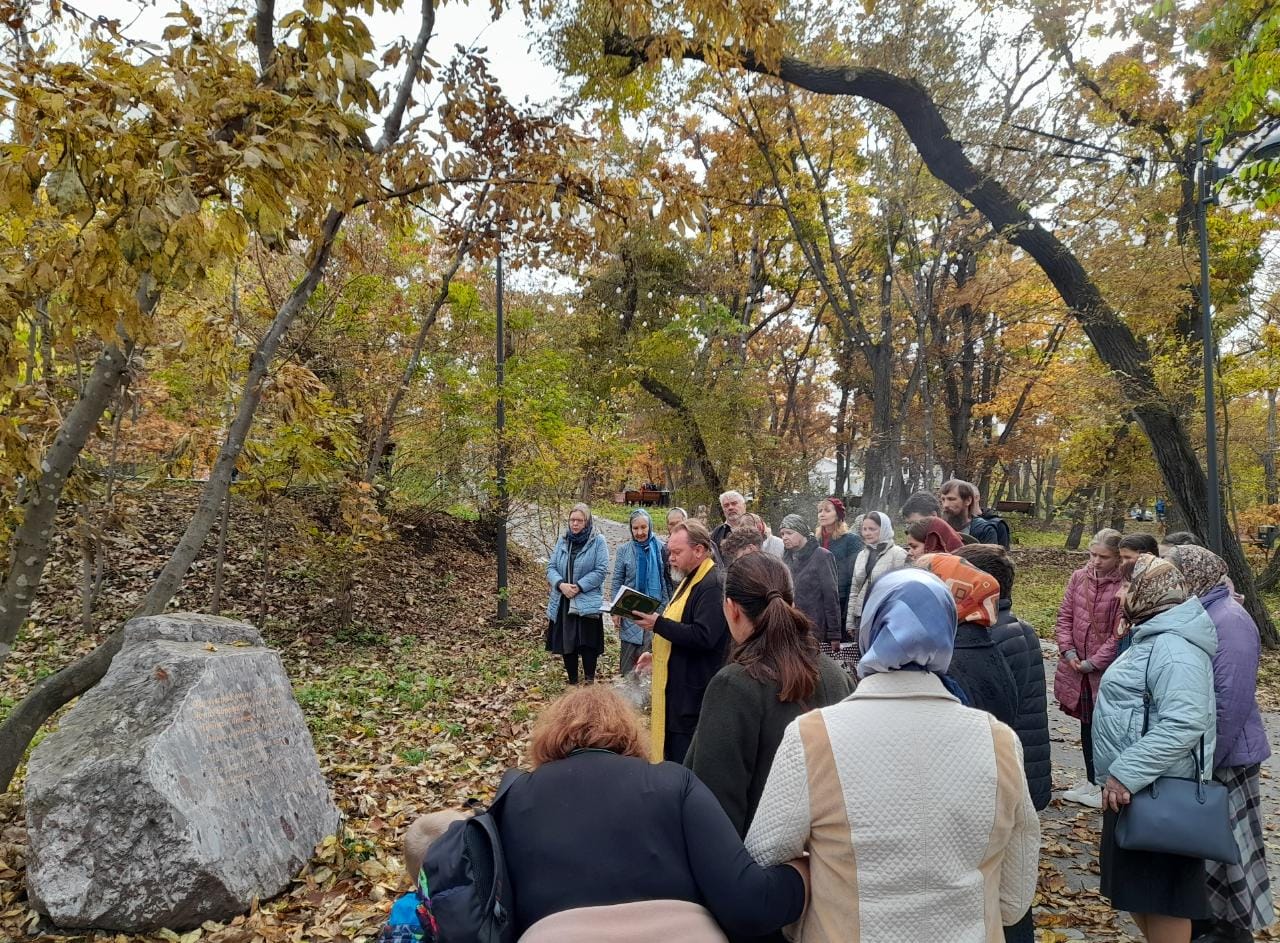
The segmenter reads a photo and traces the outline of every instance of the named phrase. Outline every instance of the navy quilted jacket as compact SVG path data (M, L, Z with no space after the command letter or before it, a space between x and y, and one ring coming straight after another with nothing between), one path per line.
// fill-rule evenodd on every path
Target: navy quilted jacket
M999 604L997 622L991 629L992 638L1009 667L1019 693L1014 728L1022 744L1024 767L1030 793L1036 810L1044 810L1051 798L1051 754L1047 707L1046 674L1038 636L1032 628L1012 613L1010 600L1002 599Z

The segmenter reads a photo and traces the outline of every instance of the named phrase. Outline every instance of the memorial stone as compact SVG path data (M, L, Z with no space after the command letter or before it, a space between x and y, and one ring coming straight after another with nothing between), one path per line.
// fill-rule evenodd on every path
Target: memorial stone
M31 903L60 927L137 931L192 928L207 920L227 920L285 889L324 837L335 832L340 820L318 763L311 738L281 662L252 626L231 620L186 612L134 619L126 627L124 644L102 682L83 697L30 757L25 792L29 844L28 889Z

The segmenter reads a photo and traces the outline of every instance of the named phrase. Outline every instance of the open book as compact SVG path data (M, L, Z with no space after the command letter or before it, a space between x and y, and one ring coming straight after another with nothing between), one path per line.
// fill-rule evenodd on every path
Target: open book
M623 585L617 592L611 601L604 606L604 610L615 616L628 617L633 612L649 613L658 611L662 605L661 601L639 591L629 586Z

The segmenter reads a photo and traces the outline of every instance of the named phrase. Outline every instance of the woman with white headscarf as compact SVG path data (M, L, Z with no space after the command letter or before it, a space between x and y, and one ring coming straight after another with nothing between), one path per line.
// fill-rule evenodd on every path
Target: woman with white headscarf
M905 548L895 546L893 526L887 515L880 512L870 512L863 516L860 526L864 547L858 554L853 567L853 580L847 618L847 630L850 637L857 639L864 601L875 583L884 575L907 566L909 562Z
M954 696L944 676L951 662L957 619L955 601L942 582L929 573L906 568L880 578L862 608L860 687L840 703L807 713L787 727L746 840L748 850L761 865L787 861L808 850L811 876L811 903L802 919L799 940L857 939L864 943L897 943L902 940L944 939L956 943L981 943L1001 937L1001 926L1014 924L1030 907L1036 886L1040 829L1027 787L1018 738L1013 730L987 713L969 709Z

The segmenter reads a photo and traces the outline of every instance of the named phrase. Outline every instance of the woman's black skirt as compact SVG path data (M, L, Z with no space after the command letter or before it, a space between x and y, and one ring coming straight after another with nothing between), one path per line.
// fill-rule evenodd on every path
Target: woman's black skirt
M1205 920L1210 916L1207 893L1205 863L1203 859L1153 852L1133 851L1120 848L1115 841L1116 812L1106 811L1103 818L1100 859L1101 873L1100 891L1118 911Z
M566 655L583 652L604 653L604 644L603 620L600 614L581 616L568 612L569 601L562 597L556 620L548 620L545 651Z

